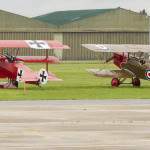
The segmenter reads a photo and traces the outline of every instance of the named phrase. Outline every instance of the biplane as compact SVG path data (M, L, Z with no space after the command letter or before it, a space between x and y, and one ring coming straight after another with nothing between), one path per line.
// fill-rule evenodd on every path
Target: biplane
M108 77L112 78L111 83L111 84L113 87L117 87L121 84L131 84L135 87L139 87L141 83L139 79L150 80L150 65L147 63L146 62L145 58L143 57L144 53L150 53L150 45L145 45L125 44L82 44L82 46L86 48L95 52L109 52L113 53L112 57L109 58L105 61L108 62L112 60L113 60L114 65L115 65L120 69L116 70L112 70L102 69L103 70L97 69L88 69L88 71L98 77ZM125 82L127 78L130 78L132 80L129 83ZM138 52L139 56L134 55Z
M48 64L51 63L58 63L59 61L58 57L52 56L48 56L48 50L51 49L60 49L58 50L68 49L69 47L57 41L53 41L33 40L0 40L0 48L1 52L6 49L10 49L14 50L19 51L23 48L39 50L46 50L46 56L18 56L14 56L10 54L6 53L2 53L0 56L0 78L2 79L7 78L9 82L1 82L0 84L0 88L17 88L19 83L19 82L23 82L29 84L39 85L47 83L47 81L57 81L62 80L58 78L53 74L49 72L48 71ZM33 71L23 63L25 62L42 63L46 63L46 69L41 69L38 73Z

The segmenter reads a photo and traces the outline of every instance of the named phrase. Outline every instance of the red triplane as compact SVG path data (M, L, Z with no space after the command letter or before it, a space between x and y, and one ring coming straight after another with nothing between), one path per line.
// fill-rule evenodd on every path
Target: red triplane
M55 63L59 62L59 59L56 57L52 56L48 56L48 50L51 49L57 49L61 50L70 48L68 46L64 45L57 41L52 41L32 40L0 40L0 50L2 51L6 49L13 48L17 49L18 51L22 49L20 48L25 48L41 50L46 50L46 56L28 56L20 57L14 56L7 54L1 54L0 57L0 78L8 78L8 82L6 83L0 83L0 88L17 88L20 81L28 84L33 84L38 85L47 83L48 80L53 81L55 81L62 80L58 78L53 74L49 72L48 73L48 63ZM47 69L42 69L37 73L33 71L22 62L37 62L46 63L46 67Z

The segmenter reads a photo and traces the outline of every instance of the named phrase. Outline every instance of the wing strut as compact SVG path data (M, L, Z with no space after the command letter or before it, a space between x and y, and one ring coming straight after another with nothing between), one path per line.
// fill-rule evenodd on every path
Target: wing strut
M46 60L48 60L48 49L46 49ZM48 73L48 61L46 61L46 70Z

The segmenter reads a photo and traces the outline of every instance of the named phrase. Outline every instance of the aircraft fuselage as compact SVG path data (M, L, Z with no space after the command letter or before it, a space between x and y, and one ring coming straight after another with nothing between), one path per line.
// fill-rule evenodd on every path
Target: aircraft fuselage
M115 53L114 56L114 64L118 67L122 69L125 69L133 73L136 78L146 79L146 80L148 79L146 75L146 73L149 69L150 71L150 67L148 65L144 64L142 64L138 58L134 57L132 57L128 58L127 55L123 54L119 54Z

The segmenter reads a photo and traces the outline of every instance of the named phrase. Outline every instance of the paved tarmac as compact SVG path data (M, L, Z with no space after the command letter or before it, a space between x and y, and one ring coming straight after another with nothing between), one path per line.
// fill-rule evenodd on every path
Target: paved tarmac
M72 101L66 101L4 101L0 102L0 150L150 150L150 100L81 100L70 100Z

